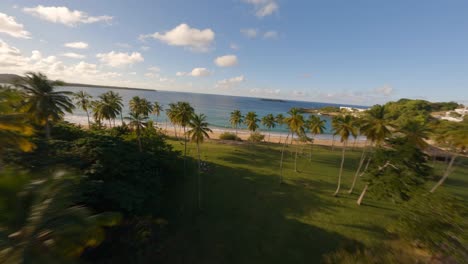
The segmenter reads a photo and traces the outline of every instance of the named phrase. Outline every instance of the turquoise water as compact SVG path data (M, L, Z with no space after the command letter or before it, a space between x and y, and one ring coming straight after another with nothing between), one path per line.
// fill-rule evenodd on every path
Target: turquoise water
M61 90L65 90L75 92L82 90L87 92L95 98L99 95L110 90L119 93L122 97L125 104L124 109L124 117L128 112L128 102L134 96L139 96L147 99L151 102L158 101L165 110L170 102L184 101L189 102L194 108L197 113L203 113L207 116L207 120L212 127L225 128L230 128L229 120L230 114L233 110L238 109L244 114L250 111L256 112L260 119L264 116L271 113L275 116L280 113L286 116L289 109L293 107L302 108L318 108L326 106L353 106L351 105L341 105L326 103L295 101L286 100L283 102L262 100L259 98L231 96L190 93L164 91L120 89L95 88L89 87L61 87ZM80 118L84 120L86 113L76 108L72 118ZM158 119L154 115L152 119L163 124L168 121L164 111ZM320 116L327 121L327 133L330 134L330 118L325 116ZM274 132L286 132L286 127L277 127L271 130ZM266 130L262 125L261 130ZM363 106L354 106L358 108Z

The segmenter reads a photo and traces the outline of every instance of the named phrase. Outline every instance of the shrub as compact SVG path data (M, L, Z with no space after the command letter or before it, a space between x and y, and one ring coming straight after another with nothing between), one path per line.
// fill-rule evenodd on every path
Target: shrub
M222 140L230 140L241 141L241 139L234 133L228 132L224 132L218 137Z
M249 136L248 141L255 142L259 142L263 141L265 136L262 134L258 132L255 132L253 133Z

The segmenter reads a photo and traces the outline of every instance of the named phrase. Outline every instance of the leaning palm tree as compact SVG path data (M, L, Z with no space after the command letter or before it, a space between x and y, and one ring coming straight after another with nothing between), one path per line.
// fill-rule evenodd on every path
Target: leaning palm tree
M284 115L282 114L277 114L275 118L275 120L277 124L281 129L284 124ZM280 132L279 141L278 143L281 143L281 134Z
M173 103L169 103L169 107L170 108L166 109L166 114L174 128L174 135L177 139L177 131L176 127L178 123L177 118L177 113L178 109L177 104Z
M413 120L408 120L399 130L398 128L397 132L404 134L405 138L407 138L408 142L421 149L425 149L428 145L426 141L429 137L431 131L427 125L417 121Z
M391 136L392 132L393 126L390 121L386 116L387 111L385 106L379 105L374 105L371 109L367 111L360 124L360 132L365 136L367 141L371 141L369 142L370 147L375 146L381 146L385 139ZM366 146L364 146L359 165L354 177L352 185L348 193L352 193L357 179L358 175L362 175L366 170L371 158L369 157L367 164L362 173L360 171L365 160L365 156ZM360 205L365 195L368 188L368 184L366 184L358 199L357 204Z
M336 130L337 132L338 118L339 120L340 116L334 116L331 121L331 129L333 133L332 134L332 143L331 150L334 151L335 141L335 139L337 134Z
M89 110L90 106L91 108L91 102L92 96L89 94L83 91L80 91L74 94L74 98L76 105L84 111L86 112L87 116L88 128L91 127L90 121Z
M285 117L285 122L287 125L289 129L293 140L295 133L298 138L301 134L305 134L305 130L304 125L305 125L304 116L303 116L298 108L292 108L288 111L289 117ZM297 171L297 160L298 150L298 146L296 143L295 162L294 169L296 173Z
M237 137L237 133L239 125L242 124L243 120L243 117L240 110L234 110L234 111L230 113L230 123L233 128L235 128L235 131Z
M339 172L337 188L333 196L337 196L340 190L341 184L342 173L344 164L346 147L350 136L356 137L357 135L356 130L353 123L353 118L350 114L345 116L340 116L340 117L336 119L336 127L335 125L337 135L341 136L340 137L340 141L343 143L342 154L342 159Z
M316 135L325 133L324 132L326 127L326 120L322 119L320 119L320 117L314 115L310 115L306 123L306 125L310 132L313 136L313 139L315 139ZM311 144L311 150L312 152L313 141L312 139ZM312 153L311 151L310 159L312 159Z
M254 112L248 112L245 117L244 122L248 129L251 133L255 132L258 128L258 122L261 121L257 118L257 114Z
M267 128L269 133L268 134L268 141L270 141L270 136L272 127L273 128L275 128L276 124L275 117L274 118L273 114L269 114L265 116L261 119L262 126L263 125Z
M133 112L130 112L129 116L124 119L130 120L129 121L129 126L135 131L137 138L140 153L141 151L142 153L141 133L141 132L147 125L147 121L148 117L146 117L141 114Z
M187 132L187 134L190 138L192 142L195 142L197 146L198 164L198 208L201 209L201 164L200 145L204 140L205 138L209 138L209 133L213 132L208 126L210 125L206 121L206 116L203 114L198 114L200 115L193 114L188 124L190 128Z
M184 133L184 174L186 171L186 166L187 146L187 139L186 128L189 124L194 112L194 108L187 102L178 102L177 105L176 119L178 123L182 126Z
M15 81L15 86L24 91L25 101L25 112L29 114L37 124L44 126L46 138L50 140L51 132L50 124L55 121L62 120L65 112L72 113L74 106L69 96L73 95L73 92L63 91L56 91L55 86L63 85L64 83L60 81L51 81L46 76L41 73L28 72L22 77Z

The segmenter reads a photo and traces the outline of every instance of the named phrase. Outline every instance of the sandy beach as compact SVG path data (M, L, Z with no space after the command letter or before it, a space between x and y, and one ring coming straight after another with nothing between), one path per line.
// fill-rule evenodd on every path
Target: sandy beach
M279 143L283 143L287 136L287 133L273 132L269 133L268 131L258 131L265 136L264 142ZM155 121L155 126L161 129L163 133L169 136L176 136L176 133L180 137L183 133L183 129L177 126L177 133L174 128L171 124L165 123L156 123ZM236 130L232 128L228 128L210 127L212 129L212 133L210 133L210 140L220 140L220 135L225 132L236 133ZM333 142L332 136L327 134L328 135L317 135L314 139L314 145L332 146ZM87 127L87 121L86 117L76 116L66 116L65 121L79 125L85 128ZM365 142L365 138L359 137L356 141L352 137L348 143L348 147L363 147ZM248 139L250 135L250 131L243 129L237 129L237 136L244 141ZM338 137L336 137L334 145L338 147L342 145ZM121 124L120 120L116 119L114 124L118 126ZM291 141L291 135L288 140ZM299 144L305 144L300 142L299 142ZM297 144L296 142L293 143Z

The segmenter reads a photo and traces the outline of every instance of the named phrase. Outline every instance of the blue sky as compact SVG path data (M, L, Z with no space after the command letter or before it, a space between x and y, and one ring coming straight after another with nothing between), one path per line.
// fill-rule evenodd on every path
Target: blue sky
M468 1L462 0L407 1L343 0L303 1L268 0L183 1L179 0L141 1L106 0L94 1L44 1L2 0L0 4L0 72L21 73L31 70L44 72L52 78L59 78L67 81L195 92L369 105L402 98L419 98L435 101L453 100L468 103Z

